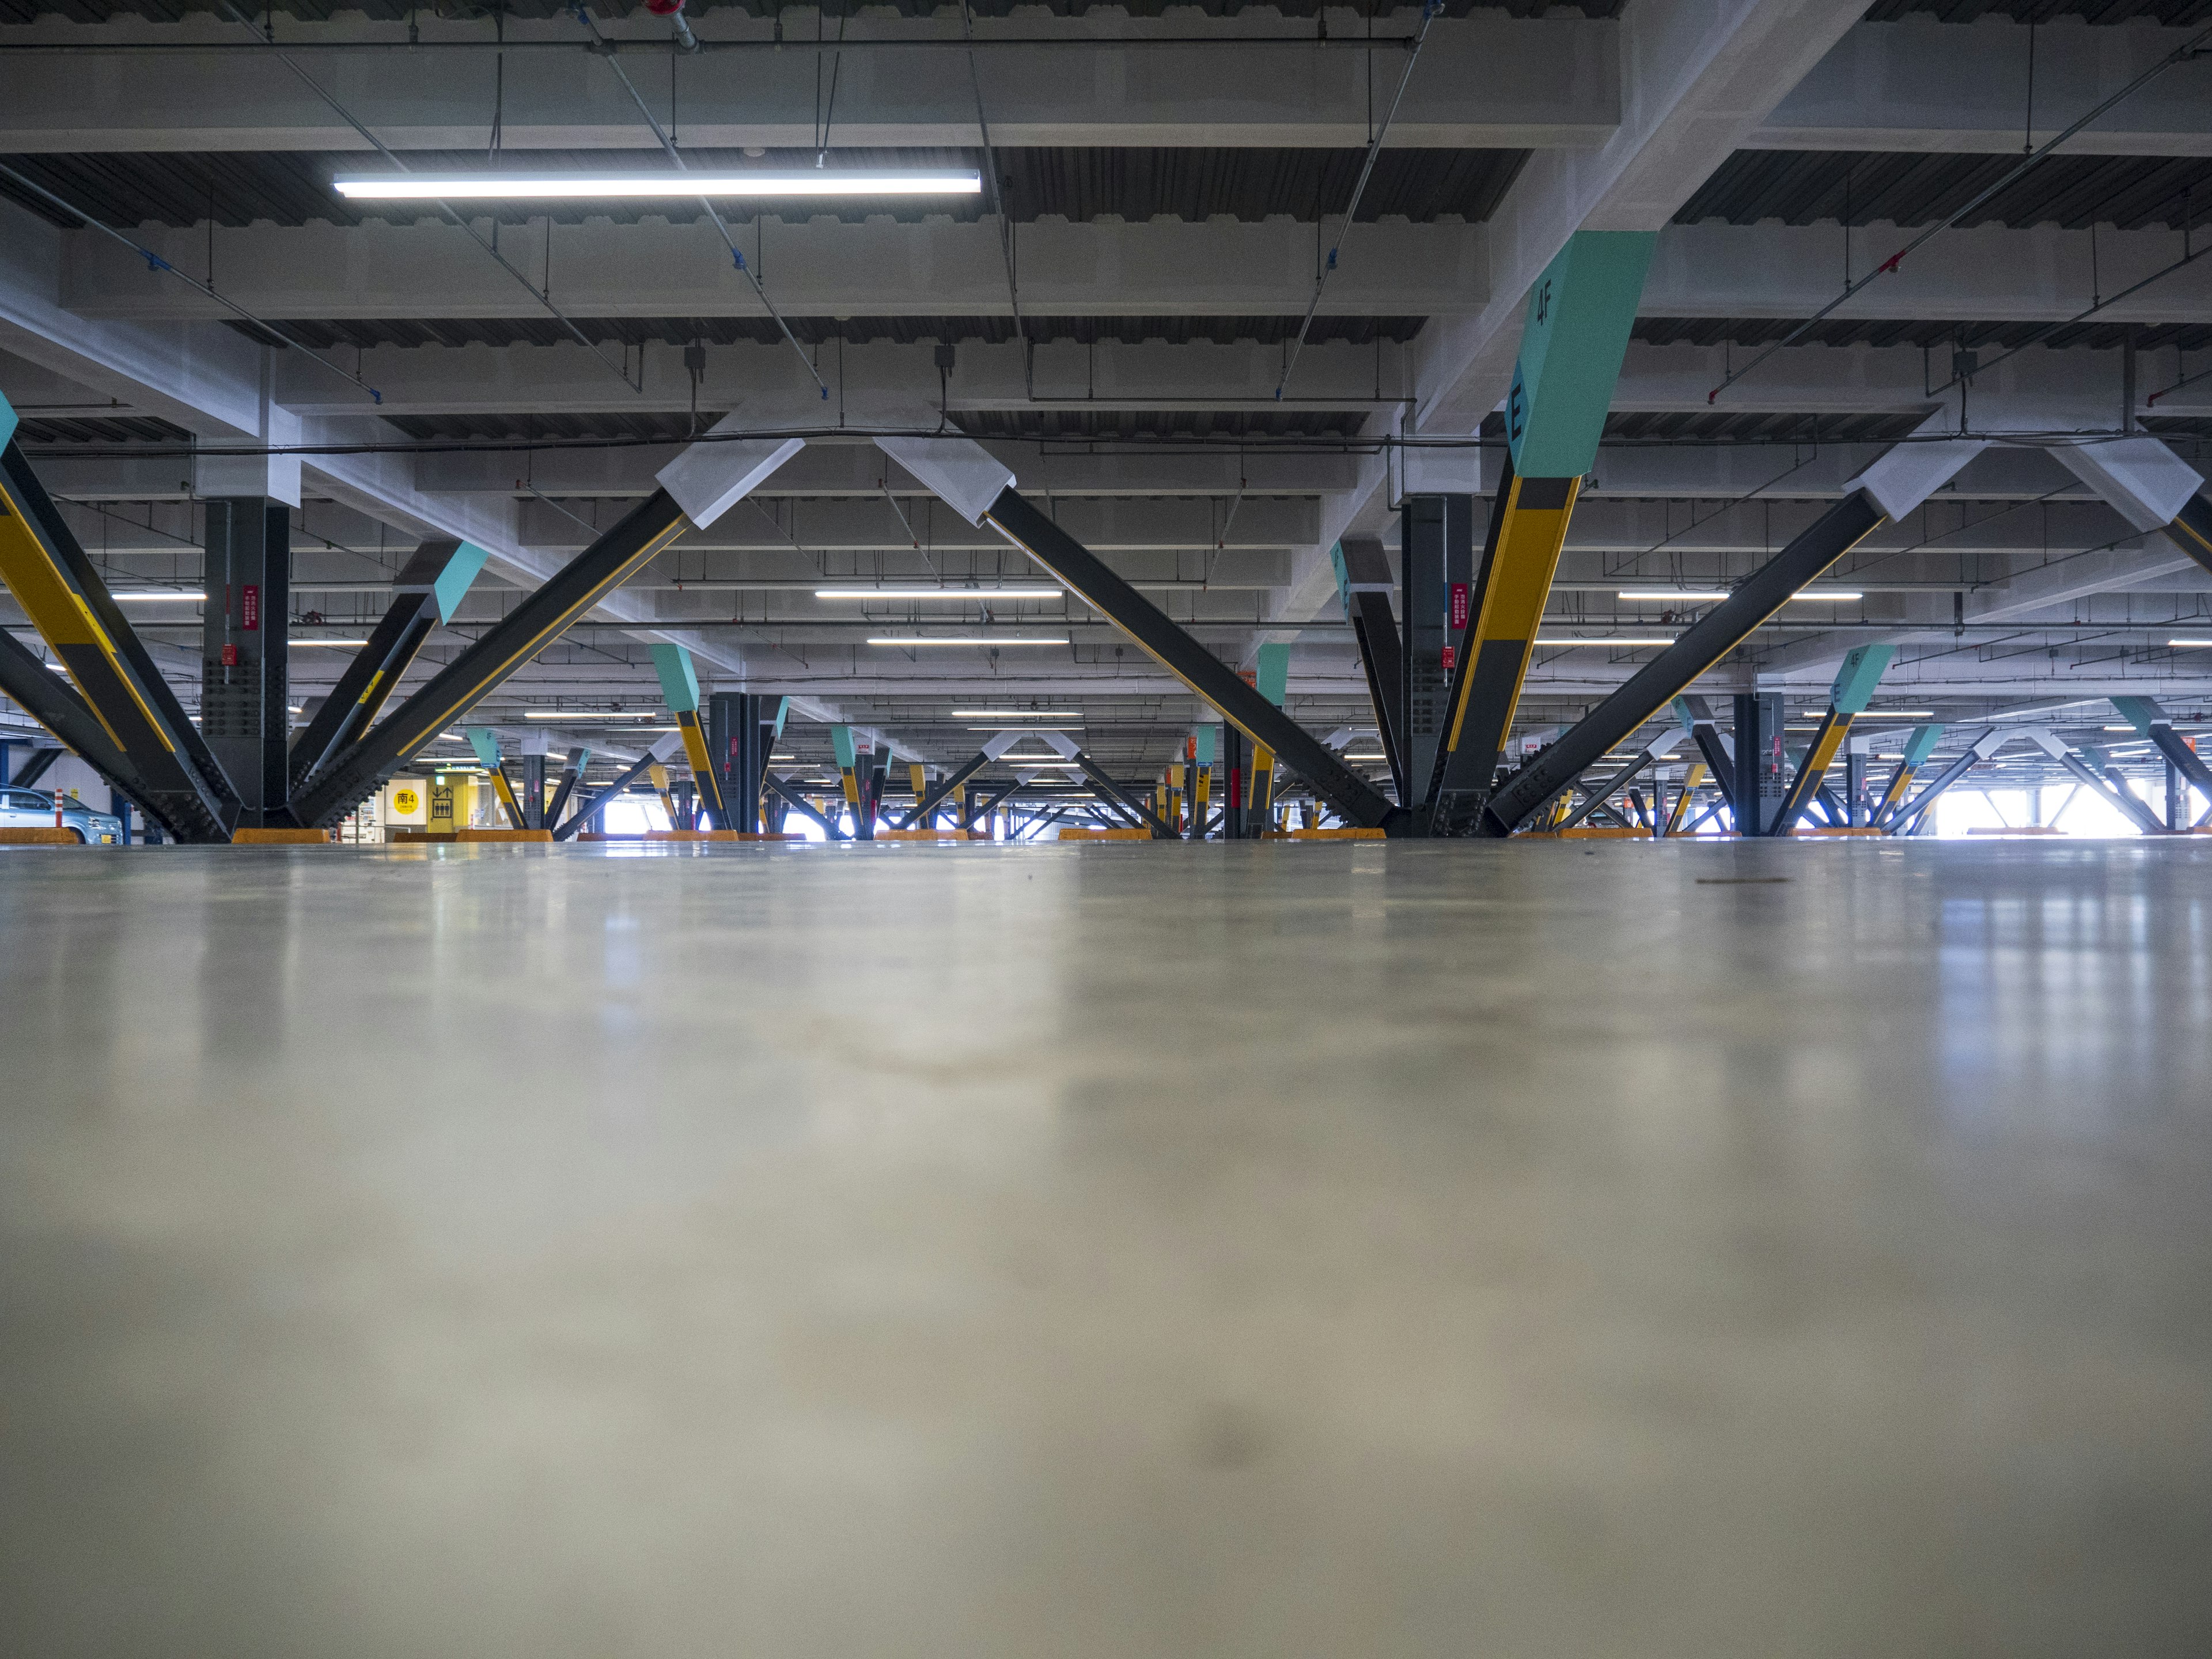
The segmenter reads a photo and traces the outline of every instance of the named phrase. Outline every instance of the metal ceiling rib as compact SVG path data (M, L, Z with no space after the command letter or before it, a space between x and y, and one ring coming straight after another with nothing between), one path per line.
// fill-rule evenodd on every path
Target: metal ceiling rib
M2047 323L2014 321L1930 321L1828 319L1814 324L1796 343L1838 347L1907 345L1933 348L1957 345L2006 349L2037 342L2052 348L2118 349L2130 334L2139 349L2177 349L2193 352L2212 346L2212 324L2164 325L2088 322L2051 329ZM1753 347L1784 339L1802 325L1799 320L1782 319L1674 318L1650 316L1639 318L1633 329L1634 339L1650 345L1730 343Z
M1843 222L1859 227L1881 221L1908 227L1937 222L1965 205L2019 163L2013 155L1771 150L1736 152L1694 193L1674 218L1680 224L1717 219L1746 226L1772 219L1793 225ZM2212 208L2212 158L2142 157L2058 155L2039 161L1986 204L1968 223L2024 228L2046 223L2085 229L2094 222L2124 228L2179 228Z
M1196 222L1222 215L1251 222L1283 215L1309 222L1342 211L1364 156L1358 149L999 149L1012 217L1020 223L1054 216L1080 222L1110 215L1137 222L1163 216ZM317 221L349 225L379 217L408 222L436 216L421 203L356 204L337 196L330 183L335 174L382 171L377 157L356 152L113 153L7 156L7 164L109 224L244 225L261 221L292 227ZM1363 197L1358 218L1487 219L1526 161L1526 150L1385 150ZM885 197L805 204L802 216L976 219L982 203ZM699 215L679 202L628 203L530 204L504 216L579 224L590 218L631 223L647 216L687 222ZM981 167L980 150L853 148L834 152L845 167ZM537 150L507 153L517 171L642 166L635 152ZM814 152L775 151L756 159L732 150L687 150L692 167L725 168L812 166ZM408 152L411 169L483 169L483 152ZM40 199L0 180L0 194L61 225L74 222ZM732 204L723 213L733 223L752 222Z
M171 21L193 15L228 14L213 0L0 0L0 22L25 22L40 16L60 16L82 22L97 22L120 16ZM1549 0L1444 0L1441 11L1449 17L1486 12L1529 17L1550 13L1604 17L1618 16L1623 0L1580 0L1579 5L1551 3ZM281 15L319 22L352 15L375 21L405 21L417 8L404 0L290 0ZM1003 17L1041 12L1060 17L1083 17L1093 9L1088 0L971 0L969 9L979 17ZM716 10L756 18L802 10L811 25L817 8L789 6L769 0L745 0L742 3L702 7L690 15L708 24L702 32L712 36L711 21ZM1099 11L1154 19L1188 0L1102 0ZM566 14L570 0L506 0L506 15L520 18L549 18ZM904 17L936 17L942 14L937 0L871 0L870 11L889 11ZM1269 0L1267 9L1287 16L1312 17L1329 0ZM593 9L604 17L620 18L645 13L644 6L604 3ZM1245 9L1239 0L1208 0L1203 8L1209 16L1231 15ZM1383 5L1376 15L1383 18L1419 9L1414 5Z
M1811 415L1711 412L1617 412L1607 415L1603 433L1607 442L1777 444L1870 443L1895 441L1909 434L1922 421L1919 415L1884 413ZM1502 416L1493 413L1486 417L1480 432L1484 438L1502 444L1505 437Z
M2212 0L1875 0L1864 15L1867 21L1892 21L1911 17L1932 17L1946 21L1969 23L1985 16L2007 18L2018 22L2042 22L2064 18L2094 25L2117 25L2141 20L2177 26L2212 20Z
M530 344L551 346L573 337L556 321L526 319L286 320L287 331L309 349ZM1287 316L1149 318L1044 316L1024 319L1025 335L1032 343L1279 343L1296 333L1299 319ZM1011 317L789 318L789 325L802 344L957 342L1010 343L1018 337ZM635 346L647 342L681 344L781 343L781 333L772 318L671 318L660 319L574 319L575 326L595 343ZM1407 342L1419 332L1425 319L1419 316L1316 318L1308 332L1309 343ZM239 330L258 340L260 333L240 323Z

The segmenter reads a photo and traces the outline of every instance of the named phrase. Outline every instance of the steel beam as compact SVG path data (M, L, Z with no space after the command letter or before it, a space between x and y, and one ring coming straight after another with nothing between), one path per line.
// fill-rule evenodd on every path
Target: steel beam
M1398 626L1392 610L1393 585L1385 550L1379 539L1348 537L1332 548L1341 603L1351 623L1397 799L1402 805L1410 803L1408 776L1401 731L1403 673Z
M422 543L395 579L391 602L364 646L351 657L333 689L291 747L289 766L292 791L295 794L334 755L372 726L439 621L450 618L455 605L488 557L486 550L456 538L436 538Z
M590 755L588 748L576 747L570 750L556 786L553 797L544 815L544 827L558 828L562 821L563 811L569 802Z
M184 842L227 842L240 811L237 793L37 477L12 435L0 458L0 576L68 673L89 710L143 783L139 803ZM0 399L8 425L14 415Z
M994 734L973 757L940 780L919 798L915 807L896 823L902 831L926 823L928 817L987 766L992 764L1025 734L1011 729Z
M1782 608L1798 590L1842 557L1883 521L1887 514L1863 489L1839 502L1681 635L1537 759L1509 779L1492 798L1479 823L1480 834L1504 836L1563 789L1605 752L1631 734Z
M1115 623L1145 650L1256 744L1264 744L1353 824L1403 833L1410 817L1219 659L1194 642L1185 631L1010 485L1001 489L983 516L1096 610Z
M558 637L564 629L689 527L690 522L672 495L662 489L635 508L568 566L534 591L397 709L336 756L295 799L292 810L301 824L319 827L335 821L374 788L380 777L408 761L488 693Z
M1898 811L1886 829L1889 836L1911 835L1937 799L2018 732L1984 730L1967 750L1942 769L1910 802Z
M788 807L796 810L821 827L830 840L845 840L849 838L841 825L817 810L787 783L771 771L763 771L763 777L764 787L781 799Z
M565 841L575 836L608 805L653 769L663 765L667 757L677 751L682 743L678 733L665 734L609 785L586 799L565 823L556 826L552 832L556 841Z
M27 786L64 751L72 752L94 768L113 787L143 806L140 793L146 788L129 759L76 691L5 629L0 629L0 694L14 701L64 745L62 750L40 750L25 763L25 775L9 780L0 764L0 782Z

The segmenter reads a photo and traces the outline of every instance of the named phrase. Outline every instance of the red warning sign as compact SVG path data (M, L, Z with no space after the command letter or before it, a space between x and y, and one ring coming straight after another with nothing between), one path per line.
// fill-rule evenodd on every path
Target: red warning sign
M258 631L259 590L257 585L245 585L241 591L241 627L247 631Z

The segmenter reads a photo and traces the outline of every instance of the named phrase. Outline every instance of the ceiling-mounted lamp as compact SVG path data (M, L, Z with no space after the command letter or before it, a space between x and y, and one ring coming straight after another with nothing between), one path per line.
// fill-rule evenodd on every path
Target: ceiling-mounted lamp
M334 187L340 195L355 200L567 199L837 197L980 194L980 173L939 170L850 171L760 169L729 173L398 173L334 179Z

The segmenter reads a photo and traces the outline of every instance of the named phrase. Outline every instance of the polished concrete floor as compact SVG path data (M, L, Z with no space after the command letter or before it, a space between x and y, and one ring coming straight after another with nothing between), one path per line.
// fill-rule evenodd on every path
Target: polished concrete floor
M0 1641L7 1655L286 1656L1490 1656L1656 1659L2191 1655L2212 1652L2212 842L1840 844L8 850L0 862Z

